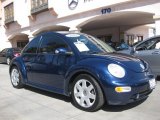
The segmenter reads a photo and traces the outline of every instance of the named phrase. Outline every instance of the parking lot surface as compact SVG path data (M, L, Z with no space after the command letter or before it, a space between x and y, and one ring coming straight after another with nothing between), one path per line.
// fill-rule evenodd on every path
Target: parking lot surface
M25 88L20 89L16 89L12 87L9 76L8 69L8 65L2 64L0 64L0 120L111 120L115 119L118 120L160 120L160 82L157 82L157 84L156 88L150 95L147 99L141 102L130 104L123 106L111 106L105 105L103 108L96 112L85 112L78 109L72 104L72 100L70 98L60 95L44 91L30 87L26 86Z

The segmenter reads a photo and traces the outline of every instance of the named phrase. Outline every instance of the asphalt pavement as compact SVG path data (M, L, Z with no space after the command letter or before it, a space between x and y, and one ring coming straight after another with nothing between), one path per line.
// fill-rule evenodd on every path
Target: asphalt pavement
M72 100L70 98L60 95L49 92L44 91L30 87L26 87L21 89L16 89L12 87L9 76L8 69L8 65L2 64L0 64L0 120L114 120L160 120L160 81L157 82L156 88L150 95L146 100L136 103L129 104L124 106L112 106L104 105L104 107L98 111L94 112L86 112L78 109L72 104Z

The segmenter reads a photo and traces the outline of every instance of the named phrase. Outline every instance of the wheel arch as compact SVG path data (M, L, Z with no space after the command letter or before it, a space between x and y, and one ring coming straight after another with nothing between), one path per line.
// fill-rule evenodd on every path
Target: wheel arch
M76 77L77 77L82 74L86 74L89 75L94 78L99 85L103 93L103 95L105 95L104 92L103 88L102 90L103 86L99 79L100 79L100 77L98 73L97 72L93 72L93 73L88 70L83 70L85 69L76 71L69 76L66 80L67 80L65 84L65 94L68 96L72 95L71 94L71 90L72 84Z
M13 67L17 67L20 72L22 76L22 82L25 84L27 80L26 70L24 66L25 65L22 65L21 61L20 63L15 61L11 63L9 69L9 74L11 74L11 71Z

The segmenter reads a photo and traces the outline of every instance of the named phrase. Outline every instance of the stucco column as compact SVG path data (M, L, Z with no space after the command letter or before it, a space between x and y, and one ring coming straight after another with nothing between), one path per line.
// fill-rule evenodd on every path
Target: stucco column
M160 15L155 15L154 18L155 22L156 34L156 35L160 35Z
M71 27L70 27L69 31L74 32L80 32L81 30L81 28Z
M30 42L34 37L33 35L29 35L28 38Z

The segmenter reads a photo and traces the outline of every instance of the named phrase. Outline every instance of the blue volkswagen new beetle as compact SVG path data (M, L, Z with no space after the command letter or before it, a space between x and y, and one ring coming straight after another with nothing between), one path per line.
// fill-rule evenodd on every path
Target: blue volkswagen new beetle
M64 95L71 96L76 107L86 111L93 111L97 110L102 107L105 102L111 105L122 105L144 99L150 94L155 87L155 79L150 70L148 64L144 61L135 57L126 55L120 54L115 53L113 49L98 39L86 34L78 33L64 32L66 33L46 32L34 38L23 50L20 56L13 59L10 65L10 74L12 86L16 88L20 88L27 85Z

